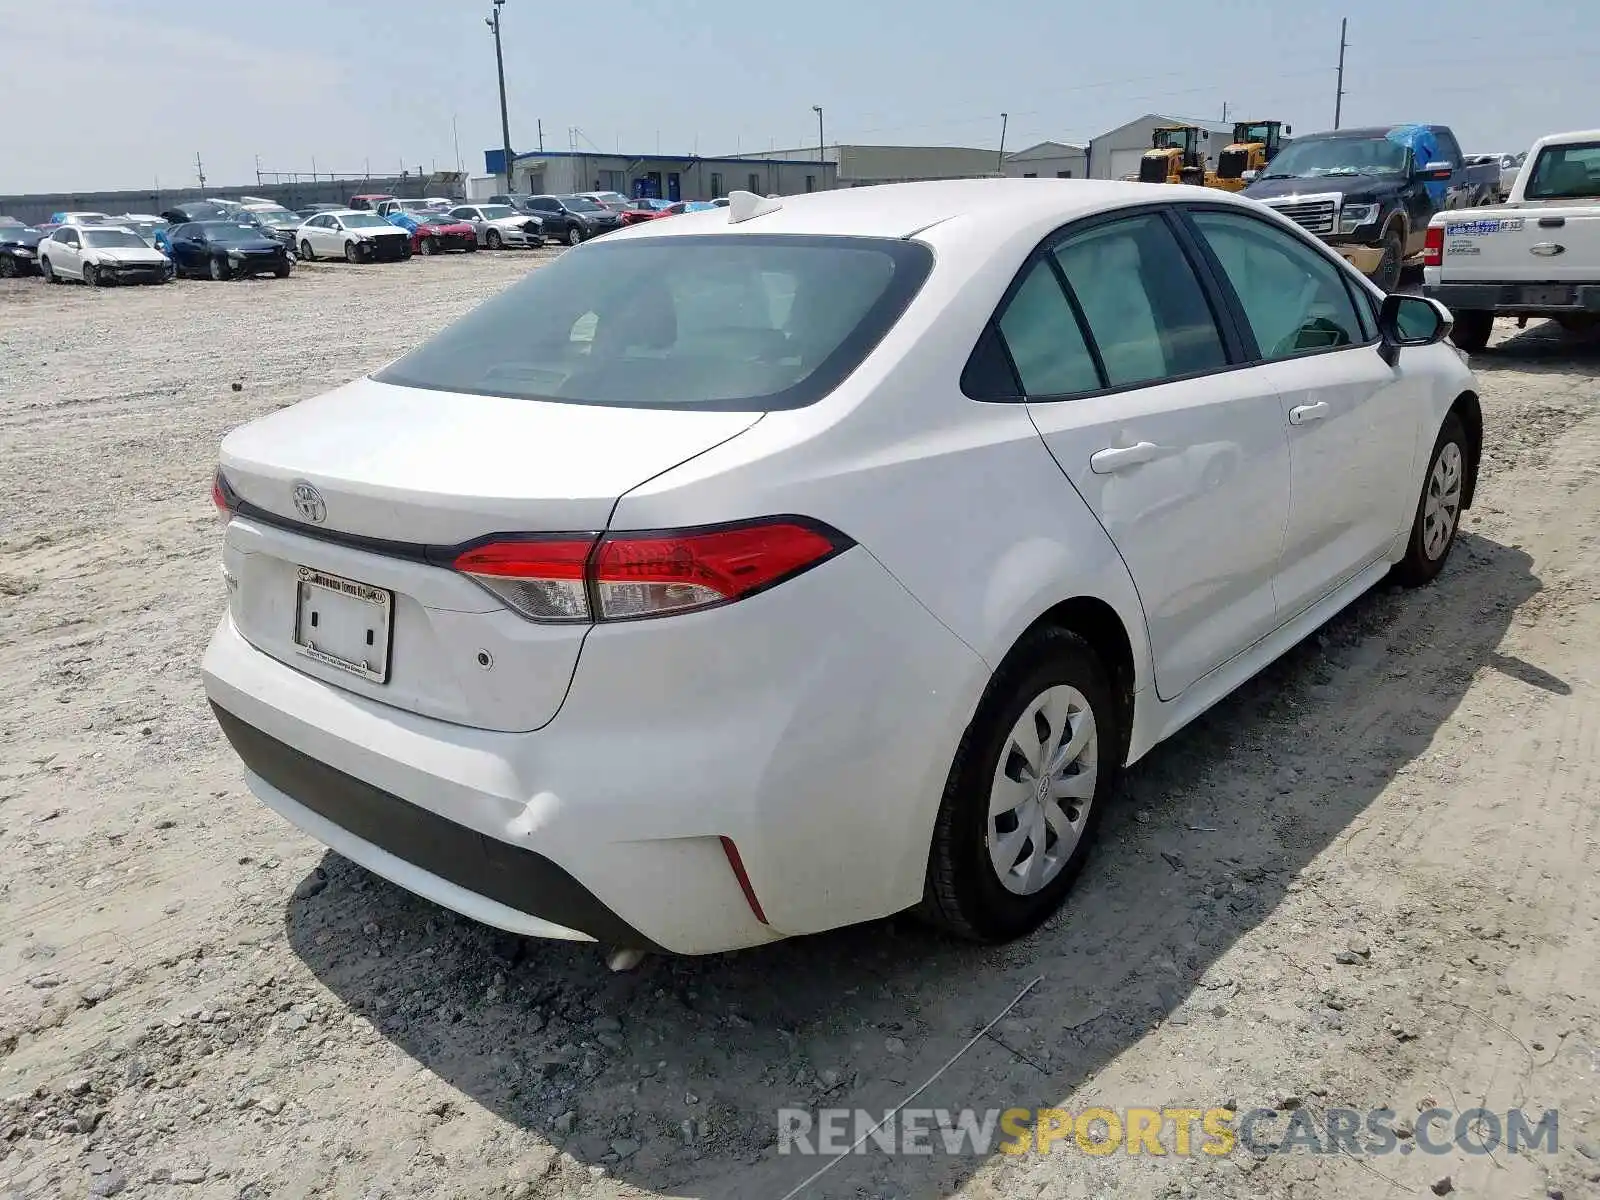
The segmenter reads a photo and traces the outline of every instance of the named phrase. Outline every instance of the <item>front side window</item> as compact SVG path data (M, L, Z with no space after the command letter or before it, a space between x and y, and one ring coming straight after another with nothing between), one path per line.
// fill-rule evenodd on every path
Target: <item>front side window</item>
M1263 359L1273 361L1319 351L1361 344L1367 340L1339 268L1288 232L1274 228L1250 215L1202 210L1191 214L1194 224L1213 251L1238 298Z
M1080 305L1104 367L1108 386L1117 387L1146 383L1217 369L1227 365L1227 354L1204 293L1175 235L1158 213L1108 223L1070 237L1055 249L1056 258Z
M596 243L530 274L375 376L380 382L445 391L586 404L762 411L803 406L826 395L867 356L902 313L932 268L932 254L922 245L897 239L763 235L715 235Z

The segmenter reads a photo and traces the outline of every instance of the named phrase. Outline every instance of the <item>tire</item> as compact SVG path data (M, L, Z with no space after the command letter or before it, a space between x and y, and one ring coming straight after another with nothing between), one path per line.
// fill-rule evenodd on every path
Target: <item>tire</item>
M1574 335L1583 335L1591 333L1600 327L1600 316L1589 314L1573 314L1556 317L1556 321L1563 330Z
M497 230L492 229L487 232L486 239L486 244L488 249L497 251L503 249L503 239L501 233Z
M476 238L475 237L469 241L465 247L465 252L470 253L475 253L478 249Z
M583 240L582 230L575 224L568 227L565 240L568 246L573 247L580 245Z
M84 264L82 268L82 275L83 281L87 286L94 287L101 286L102 281L97 267L92 264Z
M409 241L407 241L402 246L400 254L400 261L409 261L413 256L413 251Z
M274 276L279 279L286 279L291 275L292 266L285 264L274 268Z
M308 240L302 240L300 244L300 250L299 255L302 261L313 261L315 256L311 246Z
M209 276L214 281L228 281L232 276L232 272L225 259L214 255L209 261Z
M361 258L357 243L353 241L348 241L345 243L344 254L345 259L348 263L355 264L360 262Z
M1397 289L1401 281L1404 263L1404 240L1400 229L1392 224L1385 232L1383 240L1383 254L1370 279L1387 293Z
M1405 556L1394 568L1394 579L1403 586L1416 587L1432 581L1442 571L1458 532L1470 453L1464 427L1458 415L1452 411L1443 422L1425 473Z
M41 258L40 263L40 269L47 283L53 284L57 284L61 282L60 278L54 274L50 261L46 258Z
M424 256L432 256L438 253L438 243L434 237L423 238L420 244L420 253Z
M994 675L956 752L932 837L924 899L917 913L923 920L959 937L982 942L1007 941L1030 933L1059 908L1082 867L1117 778L1126 740L1108 671L1091 646L1074 632L1044 627L1024 637ZM1047 800L1046 783L1033 784L1034 770L1017 747L1032 735L1037 754L1060 744L1063 733L1088 738L1080 757L1059 766L1056 782L1093 775L1066 799ZM1016 808L991 817L991 796L1018 800ZM1047 802L1067 825L1059 834L1045 815Z
M17 278L19 273L16 261L11 255L0 256L0 278Z
M1470 310L1455 312L1450 339L1454 345L1469 354L1479 354L1486 348L1493 330L1493 312Z

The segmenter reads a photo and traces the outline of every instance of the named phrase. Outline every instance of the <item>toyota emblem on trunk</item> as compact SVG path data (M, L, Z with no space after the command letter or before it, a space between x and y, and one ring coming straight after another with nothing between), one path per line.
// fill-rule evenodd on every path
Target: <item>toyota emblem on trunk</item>
M327 513L325 501L318 489L306 480L295 480L292 486L293 502L296 511L306 520L313 523L320 523L325 520Z

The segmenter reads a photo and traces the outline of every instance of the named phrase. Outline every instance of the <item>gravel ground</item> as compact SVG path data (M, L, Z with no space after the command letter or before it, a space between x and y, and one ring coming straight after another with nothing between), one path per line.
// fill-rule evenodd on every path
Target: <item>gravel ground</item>
M637 972L612 976L592 948L518 941L454 917L323 851L254 802L202 701L196 662L223 604L208 472L225 429L370 370L551 255L462 256L391 266L303 265L290 280L103 290L20 281L0 288L0 1192L32 1197L782 1197L818 1164L775 1153L776 1108L829 1103L885 1109L931 1075L1032 979L1043 981L917 1100L924 1105L1269 1105L1561 1109L1558 1153L1347 1156L851 1157L803 1194L809 1197L1316 1197L1600 1195L1600 857L1594 796L1600 719L1599 347L1509 325L1478 361L1489 443L1478 504L1442 580L1415 594L1380 588L1133 771L1066 915L1021 944L988 950L952 945L899 920L707 960L648 959Z

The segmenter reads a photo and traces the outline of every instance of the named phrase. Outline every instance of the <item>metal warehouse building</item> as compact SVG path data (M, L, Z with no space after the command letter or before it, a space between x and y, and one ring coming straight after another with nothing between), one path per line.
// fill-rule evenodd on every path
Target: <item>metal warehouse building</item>
M823 148L823 156L836 170L837 187L843 188L916 181L999 176L1002 172L998 150L952 146L916 146L833 144ZM818 146L808 148L781 150L737 156L745 161L768 161L810 157L816 159Z
M1087 152L1085 147L1050 141L1046 141L1005 156L1003 171L1007 177L1040 178L1084 178L1087 174Z
M630 196L649 196L673 200L712 200L736 189L784 195L835 188L836 165L799 154L761 158L712 158L697 156L606 154L597 152L543 151L515 155L510 192L561 195L591 191L614 191ZM502 151L485 151L486 170L493 179L492 191L500 192L499 178L504 176Z
M1114 179L1138 173L1140 157L1151 145L1153 131L1160 126L1196 126L1203 132L1202 145L1209 166L1214 168L1219 154L1232 142L1232 125L1157 114L1148 114L1090 140L1088 150L1087 176L1098 179Z

